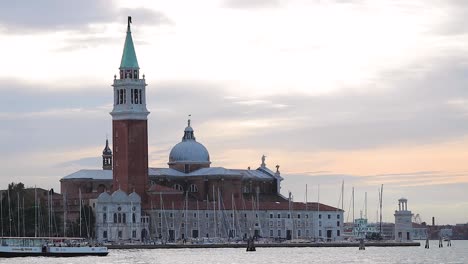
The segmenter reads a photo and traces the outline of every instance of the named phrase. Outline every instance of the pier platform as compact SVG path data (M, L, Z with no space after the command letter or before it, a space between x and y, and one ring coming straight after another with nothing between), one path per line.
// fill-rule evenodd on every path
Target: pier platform
M171 249L194 248L192 249L201 248L246 248L247 244L245 243L227 243L223 244L129 244L109 245L105 245L110 249ZM328 243L266 243L264 244L260 243L256 243L254 247L261 248L267 248L290 247L354 247L359 248L359 242L330 242ZM418 242L369 242L365 243L365 247L398 247L418 246L422 245Z

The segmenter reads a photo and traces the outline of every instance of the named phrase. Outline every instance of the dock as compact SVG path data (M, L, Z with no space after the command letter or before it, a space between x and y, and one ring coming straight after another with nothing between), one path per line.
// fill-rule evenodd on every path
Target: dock
M245 249L247 247L247 243L226 243L224 244L129 244L109 245L105 245L110 249L186 249L209 248L241 248ZM293 247L352 247L359 248L359 242L340 243L336 242L330 242L328 243L257 243L255 245L256 248L270 248ZM364 246L369 247L419 247L421 244L418 242L366 242Z

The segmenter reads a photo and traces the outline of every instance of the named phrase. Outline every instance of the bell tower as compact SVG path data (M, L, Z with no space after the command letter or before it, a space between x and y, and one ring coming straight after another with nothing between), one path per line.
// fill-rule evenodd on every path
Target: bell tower
M146 84L144 76L140 79L140 70L137 59L131 33L131 17L128 17L128 22L126 36L121 63L119 69L119 78L114 76L113 88L114 94L114 100L113 109L111 113L113 128L113 189L116 190L120 188L128 194L134 191L144 199L146 195L148 176L148 150L147 117L149 113L146 107Z
M102 165L103 170L112 170L112 152L109 146L109 143L107 138L106 140L106 144L104 149L102 153L102 155L103 167Z

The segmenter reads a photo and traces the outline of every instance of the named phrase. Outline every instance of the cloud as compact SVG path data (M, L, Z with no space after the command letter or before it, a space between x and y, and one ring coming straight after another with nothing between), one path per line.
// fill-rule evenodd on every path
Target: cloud
M273 8L278 7L282 4L280 0L227 0L224 2L224 6L229 8L240 9L250 9L269 8Z
M140 25L144 24L155 25L168 24L173 23L166 15L161 12L143 8L117 8L113 1L101 0L83 0L70 2L57 0L31 1L24 0L10 1L3 2L0 11L0 29L2 28L11 34L20 33L33 33L49 31L52 32L66 30L89 30L89 25L96 24L110 23L116 21L126 22L126 16L133 15Z

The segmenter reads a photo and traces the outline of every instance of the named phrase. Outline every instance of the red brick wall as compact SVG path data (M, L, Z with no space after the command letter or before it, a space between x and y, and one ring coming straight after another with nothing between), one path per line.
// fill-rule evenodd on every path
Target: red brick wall
M147 120L113 120L113 144L114 152L113 175L113 186L116 191L119 187L125 192L130 193L134 191L140 195L143 201L146 199L146 195L148 176L148 158L147 125Z

